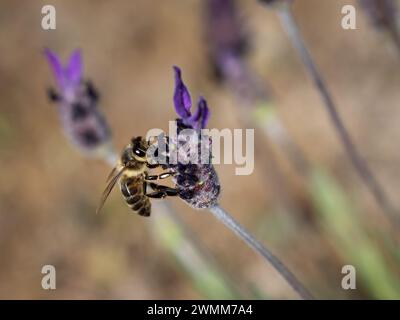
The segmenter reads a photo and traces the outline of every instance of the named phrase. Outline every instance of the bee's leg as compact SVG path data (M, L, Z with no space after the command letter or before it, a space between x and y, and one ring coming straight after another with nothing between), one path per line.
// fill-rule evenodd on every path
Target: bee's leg
M145 173L145 180L148 181L152 181L160 179L165 179L176 174L175 172L171 171L167 172L165 172L159 175L147 175L149 174Z
M157 191L146 194L147 197L151 198L162 199L167 197L168 196L176 196L178 195L178 191L174 189L170 188L175 191L174 192L166 191Z
M147 190L147 182L145 181L143 181L143 192L146 196Z
M144 194L148 197L151 198L164 198L168 196L177 196L178 194L178 190L176 189L161 185L160 185L153 183L149 183L150 187L155 191L153 192Z
M157 163L155 164L151 164L147 162L146 165L149 169L159 168L157 167L161 166Z
M159 168L157 167L163 166L160 163L156 162L157 163L152 163L146 162L146 166L150 169ZM154 156L157 157L158 157L158 149L154 152ZM166 163L170 162L169 161L169 159L167 155L165 158L166 159Z
M164 170L167 166L168 163L169 165L170 160L169 155L166 155L165 158L165 163L157 163L151 164L153 163L146 162L146 166L150 169L154 169L160 167L162 167Z
M153 192L146 194L147 197L157 199L162 199L166 197L167 195L163 192Z

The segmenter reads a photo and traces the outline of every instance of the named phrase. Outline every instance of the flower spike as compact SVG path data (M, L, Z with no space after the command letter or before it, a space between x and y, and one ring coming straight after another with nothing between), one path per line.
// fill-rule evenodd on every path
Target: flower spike
M75 50L71 55L67 64L63 66L58 56L49 49L45 49L45 55L50 66L54 74L57 86L57 91L51 88L48 93L51 101L56 104L64 131L74 145L83 151L94 154L99 154L102 152L108 152L111 133L102 113L98 107L99 98L96 90L90 81L84 81L83 76L83 67L82 58L80 50Z

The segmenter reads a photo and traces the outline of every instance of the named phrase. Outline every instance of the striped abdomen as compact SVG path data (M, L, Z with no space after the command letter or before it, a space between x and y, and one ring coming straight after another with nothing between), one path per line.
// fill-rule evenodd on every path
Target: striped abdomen
M141 173L139 176L133 177L123 176L120 181L120 185L121 191L128 205L131 209L137 213L142 216L150 216L151 210L151 204L149 198L145 195L144 190L144 177Z

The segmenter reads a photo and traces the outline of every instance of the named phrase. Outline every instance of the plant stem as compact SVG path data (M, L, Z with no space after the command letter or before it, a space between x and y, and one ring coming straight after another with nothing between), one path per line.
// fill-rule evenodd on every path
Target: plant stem
M259 242L246 230L227 212L218 205L216 205L209 208L209 210L213 215L238 236L250 247L266 259L299 295L302 299L309 300L315 299L309 292L289 269L275 256L266 248Z
M398 217L396 211L386 195L384 191L365 161L357 149L350 136L339 114L336 106L313 59L306 46L290 8L290 4L286 4L277 11L283 26L293 46L300 57L312 80L316 89L320 94L333 125L346 152L355 169L386 215L390 219L394 222L399 223Z

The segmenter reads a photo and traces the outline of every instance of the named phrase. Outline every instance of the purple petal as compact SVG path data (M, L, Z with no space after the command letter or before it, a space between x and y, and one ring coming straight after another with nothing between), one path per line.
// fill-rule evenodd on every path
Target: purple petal
M58 58L56 54L51 51L50 49L46 48L45 51L45 55L51 68L53 72L59 87L63 89L65 85L65 81L63 69L62 65L59 58Z
M207 125L208 121L210 117L210 113L206 100L202 97L200 97L197 105L197 109L195 113L195 114L190 117L189 121L192 127L196 129L204 129Z
M82 60L80 50L77 49L72 53L70 57L69 62L65 70L65 75L67 79L71 84L76 85L80 83L82 75L82 68L83 70L82 64Z
M198 103L198 108L201 109L201 116L200 121L201 127L202 129L206 128L207 125L211 114L210 113L206 100L202 97L200 97L200 99Z
M191 100L190 94L182 79L181 74L181 70L176 66L174 66L175 76L175 84L174 101L176 113L182 118L186 118L190 116Z

